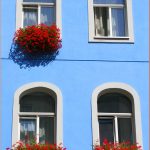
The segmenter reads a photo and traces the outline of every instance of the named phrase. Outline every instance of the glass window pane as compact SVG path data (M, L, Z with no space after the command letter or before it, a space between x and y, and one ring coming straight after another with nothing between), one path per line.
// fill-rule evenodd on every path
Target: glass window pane
M52 98L49 94L37 92L36 92L34 93L33 93L23 96L20 101L20 112L55 112L55 102L54 98Z
M119 138L119 142L127 141L131 141L129 142L133 143L133 136L132 127L131 118L118 118L118 130Z
M39 135L40 133L39 138L39 142L42 144L49 143L54 144L55 140L54 142L54 131L55 133L54 128L54 118L50 117L40 117L40 126L39 133L40 131Z
M112 32L113 36L125 36L125 20L124 9L118 8L114 8L110 9L112 10Z
M23 11L24 11L24 15L23 26L26 27L24 26L29 26L38 24L38 12L37 8L32 8L34 9L30 8L24 8Z
M56 18L55 15L55 8L53 7L41 7L41 23L43 23L47 25L51 25L55 23L56 22L55 19Z
M34 119L20 119L20 140L24 142L24 143L28 143L32 141L30 140L34 140L36 137L36 120Z
M99 132L100 138L100 144L102 144L104 140L105 139L106 139L111 142L114 142L114 136L113 132L114 134L113 127L113 119L99 119L99 130L100 134Z
M23 2L32 2L45 3L54 3L56 1L54 0L23 0Z
M132 113L132 107L130 99L124 95L119 93L106 93L108 94L101 95L98 99L98 112L114 113Z
M101 7L95 7L94 10L94 14L95 18L94 16L95 28L95 35L98 36L108 36L108 8L104 7L99 8Z
M124 0L93 0L94 4L124 4Z

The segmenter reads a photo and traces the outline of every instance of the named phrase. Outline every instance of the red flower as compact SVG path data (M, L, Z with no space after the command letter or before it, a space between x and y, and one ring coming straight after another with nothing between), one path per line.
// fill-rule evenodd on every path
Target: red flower
M20 29L16 31L13 39L14 43L24 52L27 53L34 53L51 52L56 52L58 49L62 47L61 42L62 42L60 38L60 32L59 28L55 25L48 26L44 24L39 24L41 25L36 25L30 26L23 28L18 28Z

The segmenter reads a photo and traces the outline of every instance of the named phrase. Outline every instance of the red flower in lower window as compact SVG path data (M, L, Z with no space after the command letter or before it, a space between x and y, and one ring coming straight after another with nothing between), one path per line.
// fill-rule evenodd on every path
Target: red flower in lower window
M93 149L96 150L143 150L140 148L142 147L137 144L131 144L131 143L127 141L127 142L118 143L114 143L110 142L106 139L105 138L102 145L96 144L93 146Z

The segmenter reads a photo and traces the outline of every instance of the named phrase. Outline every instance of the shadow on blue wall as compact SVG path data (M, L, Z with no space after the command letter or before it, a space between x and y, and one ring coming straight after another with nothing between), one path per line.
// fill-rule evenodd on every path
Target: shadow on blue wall
M11 59L20 66L21 69L25 69L33 67L37 67L42 66L44 67L54 60L55 60L56 57L59 53L59 51L53 52L50 53L50 52L47 53L45 52L33 54L29 53L25 53L21 50L20 49L18 46L13 43L11 46L10 52L9 54L9 58Z

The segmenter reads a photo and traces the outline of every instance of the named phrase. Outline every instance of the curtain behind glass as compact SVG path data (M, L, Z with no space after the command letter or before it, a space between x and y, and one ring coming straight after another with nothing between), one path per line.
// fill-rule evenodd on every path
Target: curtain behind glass
M20 119L20 140L24 142L25 143L30 143L28 142L36 138L36 120L34 119Z
M96 7L94 8L94 12L95 18L94 16L95 22L95 34L99 36L108 36L108 8L104 7Z
M40 126L39 133L40 131L39 135L40 133L39 138L39 142L42 144L49 143L54 144L55 140L54 142L54 118L52 117L40 117Z
M122 8L116 8L118 9L115 8L110 9L112 10L112 32L113 36L125 36L125 22L124 13L124 9Z
M24 11L24 15L23 26L26 27L24 26L29 26L38 24L38 10L37 9L33 9L29 8L28 10L28 8L24 8L23 11Z
M55 18L55 8L53 7L49 7L43 6L45 7L41 7L41 23L43 23L47 25L50 25L55 24L56 21L55 20L56 16Z

